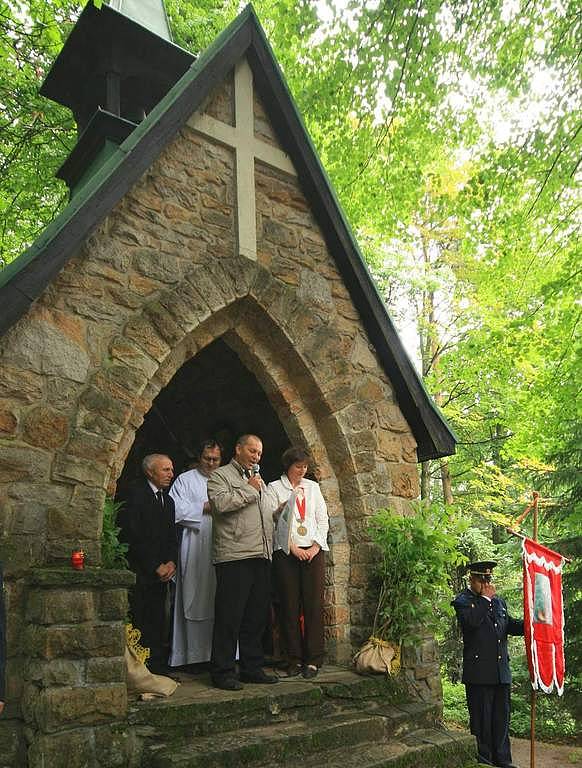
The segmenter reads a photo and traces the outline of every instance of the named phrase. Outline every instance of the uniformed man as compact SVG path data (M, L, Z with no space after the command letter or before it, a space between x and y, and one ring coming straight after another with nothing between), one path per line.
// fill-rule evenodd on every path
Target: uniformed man
M507 643L507 635L524 635L523 622L512 618L508 613L505 601L497 595L491 574L496 565L493 561L474 562L469 565L469 585L452 601L463 635L463 675L470 718L470 730L477 738L478 762L483 765L513 768L509 738L511 676Z

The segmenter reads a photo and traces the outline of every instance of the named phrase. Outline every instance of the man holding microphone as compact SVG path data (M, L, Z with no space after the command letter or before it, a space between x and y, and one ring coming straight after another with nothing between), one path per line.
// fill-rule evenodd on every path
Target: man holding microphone
M272 513L274 505L259 472L259 463L262 453L262 441L256 435L246 434L237 439L234 457L230 463L212 473L208 481L208 496L213 517L213 560L216 572L215 618L212 649L211 674L213 685L224 690L241 690L243 683L269 684L279 682L276 676L266 674L263 669L264 658L261 640L267 624L270 599L270 562L272 554ZM235 661L238 642L240 677L236 676Z
M507 768L515 768L512 762L509 735L511 674L509 664L507 641L508 635L524 635L523 621L514 619L509 615L505 601L497 595L492 579L492 570L497 564L492 561L482 561L469 564L469 585L452 601L463 635L463 673L462 680L465 685L471 733L476 736L479 764Z

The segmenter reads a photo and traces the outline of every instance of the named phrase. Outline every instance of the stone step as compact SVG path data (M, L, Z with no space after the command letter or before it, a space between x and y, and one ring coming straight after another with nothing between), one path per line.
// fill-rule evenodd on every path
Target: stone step
M324 756L320 754L311 755L301 760L301 768L378 768L477 768L475 757L475 742L473 737L468 734L460 732L452 732L439 728L414 730L399 740L391 739L383 743L361 744L347 750L343 747L327 751ZM295 761L291 760L280 764L280 768L292 768ZM265 768L270 764L266 763L261 768Z
M344 750L358 744L384 741L386 720L381 716L352 713L346 713L327 717L323 720L309 723L300 721L275 724L234 731L218 736L200 737L169 745L151 746L143 764L149 768L242 768L246 766L260 766L279 765L289 761L295 763L314 753L321 753L336 749L341 745Z
M184 676L184 682L170 699L136 703L130 708L129 723L136 727L139 736L146 741L188 736L203 736L235 729L281 722L321 718L331 714L357 709L364 709L384 716L394 732L399 731L407 720L416 722L416 726L430 724L436 720L436 709L429 704L400 703L403 697L390 679L361 677L346 669L330 668L321 672L316 680L307 682L298 677L272 686L246 685L242 691L234 692L223 691L212 688L207 674L195 678Z

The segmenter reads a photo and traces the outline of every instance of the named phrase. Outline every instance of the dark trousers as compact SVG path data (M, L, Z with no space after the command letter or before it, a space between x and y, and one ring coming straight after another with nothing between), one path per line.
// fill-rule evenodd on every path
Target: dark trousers
M292 555L286 555L280 550L274 553L273 564L276 588L280 603L280 624L289 664L311 664L319 667L323 663L324 653L323 603L325 566L324 555L321 550L311 561L301 561ZM301 637L299 619L302 612L304 617L304 637Z
M215 565L216 577L215 614L214 623L211 668L213 678L222 678L234 675L237 643L239 648L239 665L242 672L252 673L260 669L264 662L262 639L267 623L270 603L270 562L263 558L251 558L242 560L223 563Z
M510 685L490 685L466 684L466 695L470 718L470 732L476 736L479 759L486 764L497 766L503 766L511 763L511 754L509 738L510 706Z
M140 646L150 649L150 655L146 665L153 667L167 665L169 647L168 624L166 617L166 604L168 593L168 585L164 583L146 583L138 581L129 593L129 605L133 626L141 631Z

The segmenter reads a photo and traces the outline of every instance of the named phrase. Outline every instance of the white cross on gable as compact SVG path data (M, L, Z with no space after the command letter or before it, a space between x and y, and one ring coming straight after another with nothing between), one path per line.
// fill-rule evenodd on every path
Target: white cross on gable
M235 128L204 113L196 112L187 123L191 128L235 150L236 166L238 243L240 255L256 260L257 250L256 221L255 180L254 172L256 159L267 165L296 176L296 172L288 155L279 149L255 137L254 132L253 81L252 71L246 60L242 59L235 68L234 79L235 103Z

